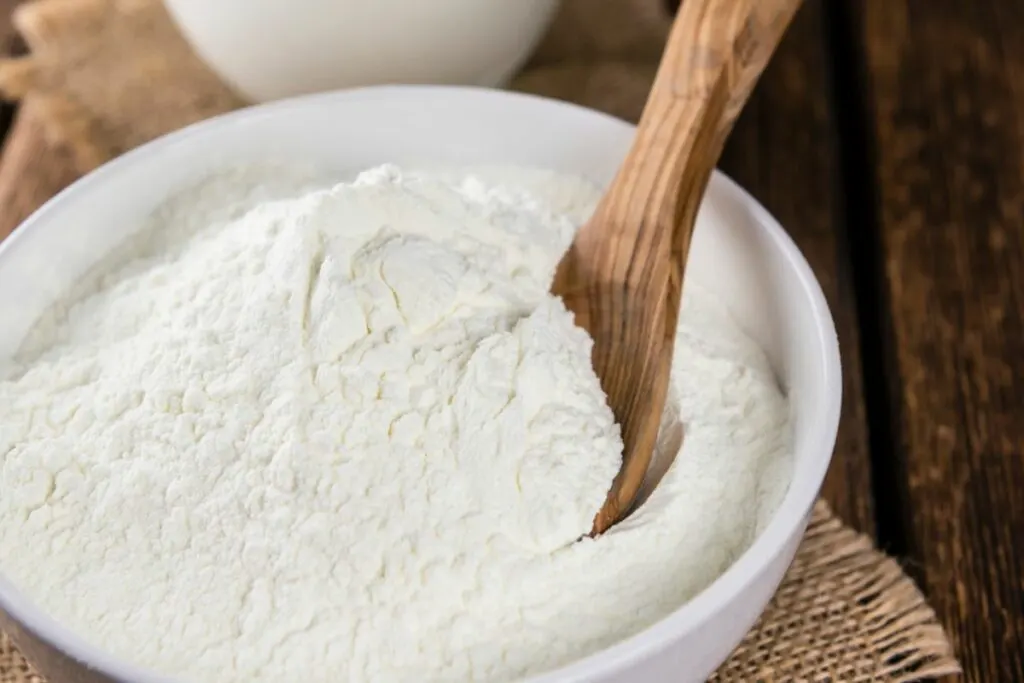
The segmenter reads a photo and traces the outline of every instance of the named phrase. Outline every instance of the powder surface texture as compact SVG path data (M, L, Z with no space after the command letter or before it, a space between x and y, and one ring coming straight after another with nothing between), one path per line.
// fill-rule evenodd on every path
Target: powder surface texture
M621 438L589 361L591 341L548 289L555 266L597 198L594 188L579 179L523 169L479 169L476 173L408 172L386 165L322 188L280 180L277 189L243 176L211 181L174 201L42 318L0 380L0 570L48 613L110 653L165 674L197 681L513 681L569 662L649 626L706 586L744 550L785 493L790 461L788 406L763 355L707 292L687 287L658 457L669 469L637 513L600 539L583 539L621 461Z

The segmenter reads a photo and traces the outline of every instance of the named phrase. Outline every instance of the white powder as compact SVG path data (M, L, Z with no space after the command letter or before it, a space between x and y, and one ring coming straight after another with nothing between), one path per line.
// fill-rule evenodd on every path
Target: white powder
M561 665L632 634L675 609L722 572L750 542L785 492L790 458L788 409L762 353L703 291L687 288L658 462L672 460L685 425L685 446L649 499L632 517L598 540L582 539L620 463L621 441L589 363L590 341L547 290L555 265L597 196L587 183L542 172L481 170L477 179L379 168L326 190L310 191L299 181L268 184L234 176L179 199L39 324L0 390L0 457L0 544L3 572L48 612L111 653L162 672L197 681L506 681Z

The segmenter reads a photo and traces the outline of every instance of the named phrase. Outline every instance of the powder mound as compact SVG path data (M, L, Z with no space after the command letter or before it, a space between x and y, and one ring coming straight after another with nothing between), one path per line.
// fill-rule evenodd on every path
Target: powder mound
M598 540L583 539L621 462L622 441L589 360L592 342L548 289L555 267L597 196L591 185L545 172L411 173L383 165L348 182L311 189L208 185L177 201L40 320L0 387L0 543L3 572L46 611L114 655L167 674L197 681L510 681L569 662L652 624L706 585L744 549L785 490L789 459L787 406L761 353L703 292L687 288L659 456L675 457L684 423L687 443L651 497L627 522Z
M357 614L351 625L392 612L413 612L435 602L461 604L451 585L472 594L493 547L512 546L525 557L563 548L587 532L622 458L620 435L589 365L591 341L558 300L545 293L557 254L571 238L574 226L527 199L468 181L456 186L384 167L327 190L259 205L228 224L196 232L165 256L69 309L63 342L45 350L25 374L0 386L4 494L0 499L4 523L5 548L22 544L26 532L52 537L49 582L62 582L70 602L60 610L77 621L96 618L99 639L114 640L130 623L155 619L122 596L152 590L182 609L158 625L170 633L187 622L210 636L252 639L268 657L293 628L312 628L314 611L294 599L334 590ZM167 667L184 655L169 639L156 638L133 657ZM275 604L298 608L287 625L270 623ZM261 662L239 663L239 674L255 674ZM177 576L167 576L171 554L180 562ZM196 606L213 599L220 609L209 613Z

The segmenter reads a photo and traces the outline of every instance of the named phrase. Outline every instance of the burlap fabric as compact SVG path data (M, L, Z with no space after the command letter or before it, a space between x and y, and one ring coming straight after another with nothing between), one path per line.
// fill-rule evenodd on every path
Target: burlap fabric
M7 153L30 154L41 129L49 151L46 163L35 163L28 177L0 178L0 184L15 182L38 193L53 177L70 178L160 134L245 104L203 67L177 33L158 0L37 0L20 6L14 21L31 51L28 57L0 62L0 89L9 97L28 99L22 114L31 114L32 122L18 127ZM719 682L774 681L916 681L955 673L959 670L945 635L917 588L896 562L873 549L870 540L844 527L822 501L785 581L757 626L712 679ZM527 69L510 87L579 102L628 119L638 118L670 21L659 0L569 0ZM0 683L43 682L5 636L0 638ZM16 202L19 191L1 187L0 201Z

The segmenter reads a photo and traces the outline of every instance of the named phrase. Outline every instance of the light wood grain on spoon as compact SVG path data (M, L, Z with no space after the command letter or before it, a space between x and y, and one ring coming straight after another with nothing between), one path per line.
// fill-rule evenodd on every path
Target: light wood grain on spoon
M628 513L643 482L653 452L667 392L685 264L700 200L731 128L802 0L683 0L628 156L590 221L582 228L559 266L552 288L575 314L577 323L594 337L593 363L623 434L624 462L594 523L593 534L601 534Z

